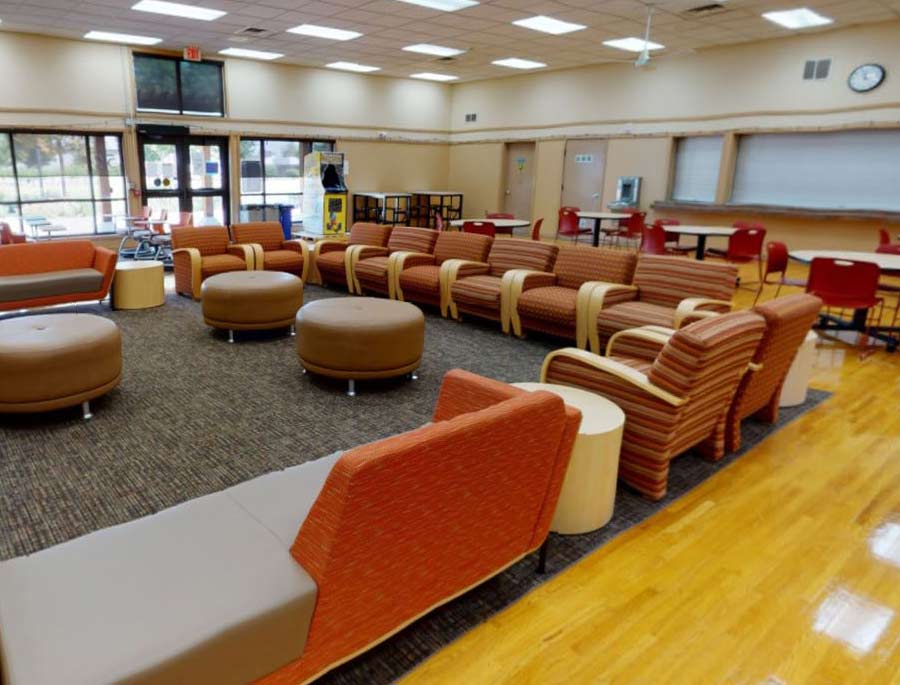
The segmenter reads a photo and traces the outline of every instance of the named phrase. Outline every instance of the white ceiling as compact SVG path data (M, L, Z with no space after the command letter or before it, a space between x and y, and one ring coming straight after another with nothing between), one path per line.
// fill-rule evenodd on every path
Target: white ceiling
M336 60L353 61L381 67L381 74L405 77L420 70L454 74L464 81L524 73L492 65L490 61L508 57L521 57L546 62L549 68L564 68L634 58L633 54L602 46L602 40L643 35L647 4L639 0L483 0L477 6L451 13L432 10L392 0L206 0L182 2L228 11L224 17L211 22L175 18L130 10L136 0L0 0L0 29L79 38L90 29L154 36L165 40L159 47L179 50L188 44L199 44L207 57L229 46L285 53L280 61L317 67ZM658 56L722 45L793 35L797 32L780 28L759 16L765 11L807 6L836 20L823 30L900 19L900 0L726 0L726 10L698 18L686 11L713 0L659 0L656 4L651 39L667 46ZM512 25L512 21L539 14L586 25L588 29L555 37ZM303 22L359 31L364 36L344 43L290 34L284 31ZM451 62L441 62L437 58L401 51L403 45L429 43L468 50ZM269 31L262 37L236 43L237 34L249 26Z

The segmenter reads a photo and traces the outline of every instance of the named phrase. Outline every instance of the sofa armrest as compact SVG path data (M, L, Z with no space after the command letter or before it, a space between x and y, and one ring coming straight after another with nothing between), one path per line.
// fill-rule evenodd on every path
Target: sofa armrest
M402 290L400 286L400 275L405 268L410 268L414 266L434 264L434 257L432 254L413 252L400 251L392 253L389 257L388 266L388 279L389 297L403 302L403 297Z
M639 290L635 286L597 281L589 281L582 284L578 293L576 305L576 345L580 348L586 348L589 341L591 350L597 354L601 353L599 334L597 328L597 319L600 312L604 307L623 302L634 300Z
M101 289L104 298L108 292L114 276L118 257L116 253L106 248L100 247L95 247L94 255L92 265L93 268L103 274L103 279Z
M202 256L197 248L178 248L172 251L173 264L175 276L176 292L190 296L196 300L200 300L202 275L201 268Z
M246 270L254 270L256 267L255 254L253 244L232 244L227 247L227 253L241 258L244 260Z
M680 302L673 316L673 328L677 329L694 321L704 318L731 311L732 307L732 303L728 301L704 298L686 298Z
M447 421L461 415L477 411L521 395L528 392L503 382L483 377L461 369L452 369L445 374L442 382L432 418L433 422Z
M246 248L250 248L251 259L248 263L249 267L248 270L264 270L264 250L261 244L257 243L244 243L242 244L235 244L229 245L229 248L236 247ZM229 253L236 254L243 257L247 262L247 251L245 248L241 254L234 253L229 249Z
M442 263L440 271L441 311L442 316L446 318L449 311L452 318L458 318L458 312L455 304L452 299L451 289L454 282L462 277L487 274L490 269L490 265L486 263L459 259L449 259Z
M318 269L317 262L318 257L323 254L334 251L341 251L346 249L348 244L344 241L329 239L324 240L319 240L315 243L310 260L310 265L308 273L309 282L314 284L321 285L322 283L321 275Z
M345 275L348 291L350 294L362 294L361 286L356 278L355 271L356 265L360 258L360 255L365 254L365 249L371 249L371 246L358 244L356 245L349 245L344 252L344 261Z
M606 349L606 356L619 355L653 361L675 332L665 333L647 326L646 326L616 332L609 340Z
M305 241L300 239L293 239L289 240L284 240L282 244L283 249L297 252L301 255L302 263L301 280L305 283L307 279L310 263L309 247Z
M504 333L508 334L511 326L515 335L519 337L523 335L520 321L517 310L519 298L524 291L530 288L553 286L556 282L555 274L541 271L522 269L513 269L504 273L501 284L501 326Z
M674 407L678 407L684 404L686 399L677 396L651 383L646 374L626 365L581 349L573 348L564 348L552 352L545 357L541 372L541 382L547 382L548 371L554 359L558 357L566 357L593 368L599 373L604 373L613 376L639 391L658 399Z

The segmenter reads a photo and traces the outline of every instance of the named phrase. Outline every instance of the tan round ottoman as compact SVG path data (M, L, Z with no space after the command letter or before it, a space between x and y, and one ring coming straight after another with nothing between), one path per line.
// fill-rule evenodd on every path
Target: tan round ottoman
M204 281L201 288L202 309L205 323L215 328L228 330L230 343L234 342L234 330L265 330L281 328L290 328L292 335L295 316L303 303L303 284L300 278L291 274L272 271L237 271L211 276Z
M420 309L409 303L374 298L351 297L320 300L307 304L296 314L297 352L303 370L330 377L348 380L348 396L355 396L355 380L386 378L410 374L413 379L421 361L424 343L424 317Z
M8 319L0 322L0 365L3 381L0 385L0 412L19 413L47 411L81 404L84 418L91 419L89 401L108 392L121 381L121 337L118 327L111 321L102 317L85 314L49 314Z

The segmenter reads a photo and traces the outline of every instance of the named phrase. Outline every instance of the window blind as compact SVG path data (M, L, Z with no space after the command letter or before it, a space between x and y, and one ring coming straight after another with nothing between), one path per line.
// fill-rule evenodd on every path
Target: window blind
M699 136L681 138L677 141L675 175L672 196L673 200L710 203L715 201L718 182L723 140L723 136Z

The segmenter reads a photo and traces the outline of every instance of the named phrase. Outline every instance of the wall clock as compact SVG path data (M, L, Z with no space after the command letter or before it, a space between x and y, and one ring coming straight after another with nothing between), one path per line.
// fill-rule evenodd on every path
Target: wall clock
M861 93L870 91L878 87L884 80L886 73L884 66L876 64L865 64L858 67L852 71L848 79L848 84L851 89L856 92Z

